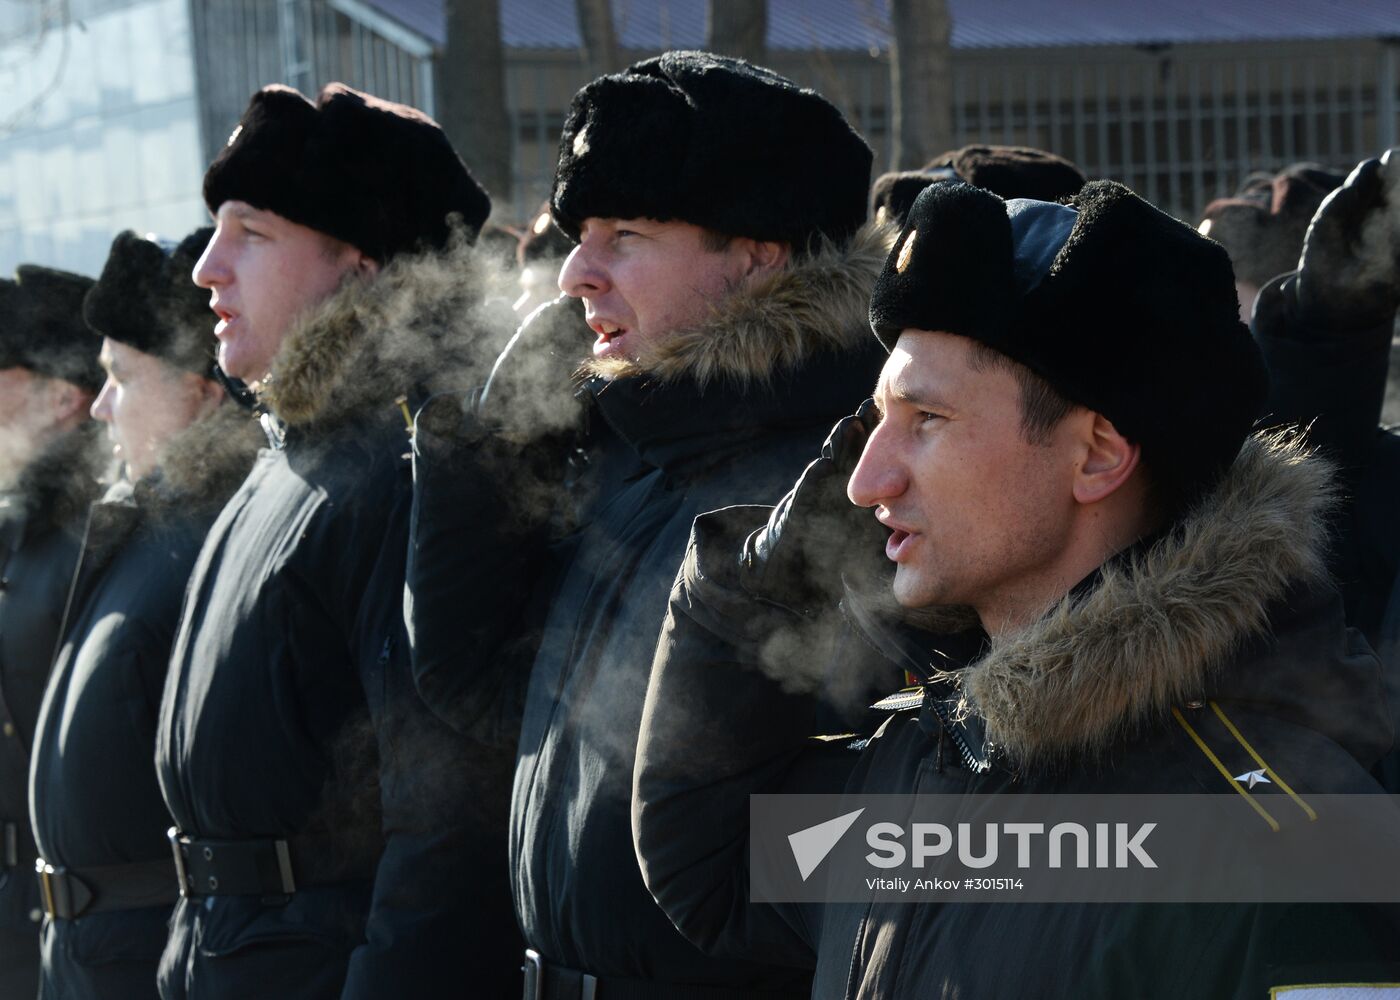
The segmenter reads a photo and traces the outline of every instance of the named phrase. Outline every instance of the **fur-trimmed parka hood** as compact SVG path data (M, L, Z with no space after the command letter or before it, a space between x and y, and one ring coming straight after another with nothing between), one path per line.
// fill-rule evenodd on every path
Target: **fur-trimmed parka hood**
M1325 565L1328 513L1335 499L1331 466L1280 433L1252 436L1218 487L1154 542L1119 555L1022 633L992 641L985 654L968 667L942 675L962 689L961 712L984 719L988 738L1019 765L1039 765L1080 756L1099 756L1141 727L1167 719L1172 708L1209 697L1229 697L1257 704L1287 704L1291 715L1348 746L1358 742L1335 699L1336 679L1322 679L1330 694L1323 699L1313 678L1332 666L1271 643L1301 593L1330 590ZM1375 659L1366 656L1371 675L1349 679L1350 698L1383 699Z
M272 364L271 373L258 389L259 400L288 427L337 424L375 410L398 409L398 397L413 399L445 389L460 389L480 382L514 325L508 306L484 302L492 267L482 254L459 236L445 251L395 257L372 281L349 277L339 289L291 328Z
M82 518L89 504L100 495L103 480L110 465L100 425L93 421L86 421L77 428L56 439L31 460L20 474L14 488L8 491L11 503L26 520L29 530L43 530L55 526L72 525L80 532Z
M897 233L892 227L871 223L861 228L845 246L823 241L815 250L763 281L738 290L715 304L706 320L643 347L637 358L586 362L585 373L613 378L647 375L668 383L687 377L702 388L713 382L725 381L742 386L767 383L779 372L794 369L819 352L839 353L861 348L871 339L868 317L869 296Z
M254 415L227 399L215 411L178 432L161 448L159 469L134 489L139 504L158 514L202 513L222 506L246 477L260 447L266 446L266 439Z

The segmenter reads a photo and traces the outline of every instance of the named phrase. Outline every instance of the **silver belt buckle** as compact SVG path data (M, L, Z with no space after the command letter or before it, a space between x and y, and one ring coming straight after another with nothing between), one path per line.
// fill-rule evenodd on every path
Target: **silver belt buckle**
M179 895L183 898L189 897L189 882L183 854L180 832L176 826L168 828L167 835L172 851L178 882Z
M522 1000L542 1000L543 996L544 976L543 964L541 955L533 949L526 949L523 968L524 980Z

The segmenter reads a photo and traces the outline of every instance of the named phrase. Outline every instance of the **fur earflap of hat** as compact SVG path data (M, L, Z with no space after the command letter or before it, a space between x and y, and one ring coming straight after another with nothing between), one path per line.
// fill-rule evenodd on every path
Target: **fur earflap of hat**
M706 52L672 51L592 81L574 96L563 131L551 200L555 222L575 242L584 218L648 218L689 222L726 235L785 242L806 250L819 236L843 245L864 222L873 153L836 107L820 95L760 66Z
M204 176L204 200L212 213L227 200L240 200L347 242L381 263L398 253L445 247L453 231L448 218L455 215L473 237L490 214L491 204L436 122L418 110L332 83L323 88L314 104L293 88L272 84L254 94L241 121Z
M925 171L947 168L969 183L992 192L1005 199L1024 198L1050 202L1062 201L1076 194L1087 181L1083 172L1072 162L1053 153L1030 147L999 145L969 145L937 156L924 167Z
M0 367L24 367L44 376L64 379L91 391L99 389L105 377L98 361L99 346L83 319L83 301L94 280L68 271L27 264L18 266L14 280L0 279Z
M1268 377L1256 345L1238 316L1233 273L1223 248L1112 181L1088 183L1067 206L1022 199L1007 200L964 183L934 185L920 194L876 284L871 301L871 326L888 350L905 329L939 331L970 337L1025 365L1071 401L1106 416L1125 437L1142 445L1144 458L1168 506L1180 507L1213 483L1232 462L1265 403Z
M179 368L208 377L218 345L213 333L216 318L209 306L209 291L194 284L191 272L215 230L205 226L186 236L179 245L173 246L128 230L116 236L101 274L84 299L83 314L88 325L97 334L159 358Z
M1276 175L1252 175L1234 196L1210 202L1203 213L1199 231L1224 246L1230 256L1237 278L1259 288L1273 278L1296 269L1309 222L1326 196L1345 181L1346 175L1311 163L1297 163Z

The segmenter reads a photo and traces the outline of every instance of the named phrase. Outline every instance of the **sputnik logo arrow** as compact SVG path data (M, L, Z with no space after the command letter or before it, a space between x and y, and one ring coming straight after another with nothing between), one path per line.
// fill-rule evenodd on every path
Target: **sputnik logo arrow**
M788 839L802 879L804 883L866 809L862 808L789 835Z

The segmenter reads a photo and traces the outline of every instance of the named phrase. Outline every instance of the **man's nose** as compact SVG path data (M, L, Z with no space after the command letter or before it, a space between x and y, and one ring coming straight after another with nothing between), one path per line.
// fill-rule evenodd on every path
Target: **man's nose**
M202 288L211 289L228 281L228 269L226 261L226 240L221 226L213 236L193 268L191 275L194 284Z
M106 422L111 421L111 410L112 380L110 376L104 383L91 405L89 411L92 418L99 421Z
M872 507L902 494L907 486L907 477L893 447L891 425L883 420L872 432L848 483L847 495L853 504L864 507Z
M569 254L559 274L558 284L561 291L573 297L596 296L606 291L611 287L606 271L598 265L592 254L585 244L581 243Z

